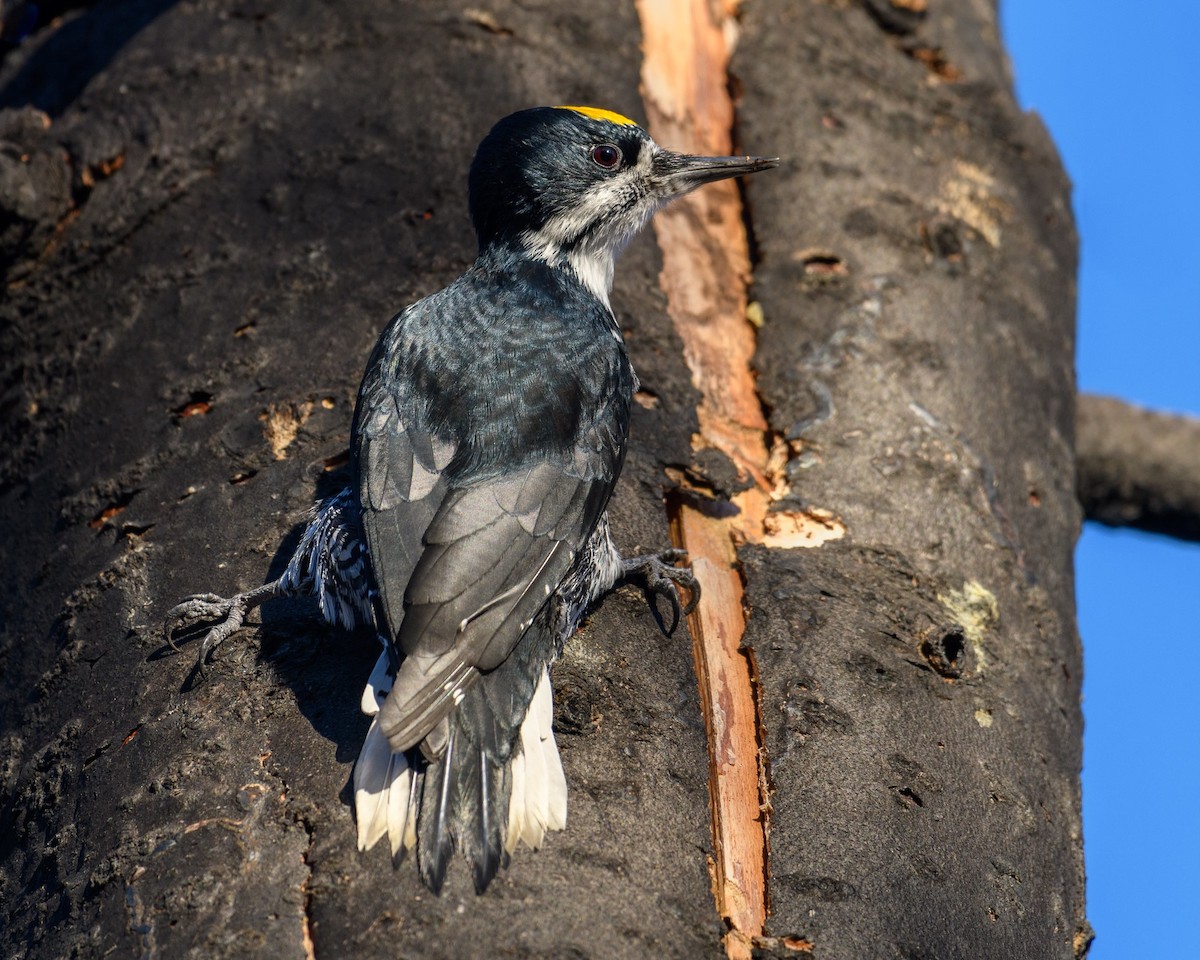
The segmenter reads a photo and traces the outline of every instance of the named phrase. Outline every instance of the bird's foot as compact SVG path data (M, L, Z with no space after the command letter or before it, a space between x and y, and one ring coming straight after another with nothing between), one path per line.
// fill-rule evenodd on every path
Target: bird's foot
M180 602L167 613L164 624L164 638L171 648L178 651L174 636L203 623L212 623L202 638L196 665L202 676L206 673L208 659L215 648L240 628L247 613L254 607L280 594L277 581L227 599L211 593L193 595Z
M681 619L695 611L700 599L700 585L690 567L673 566L677 562L687 558L687 550L672 548L656 554L648 554L622 560L622 574L619 583L638 585L642 590L650 608L664 633L671 635L677 627ZM657 601L660 596L669 602L673 614L669 628L664 622L658 608ZM689 599L686 605L681 604L679 593L680 586L688 591Z

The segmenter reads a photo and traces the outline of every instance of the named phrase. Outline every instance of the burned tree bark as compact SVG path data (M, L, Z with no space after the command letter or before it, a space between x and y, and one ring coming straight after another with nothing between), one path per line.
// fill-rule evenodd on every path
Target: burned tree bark
M1015 110L992 4L929 4L929 17L873 19L829 6L765 2L749 6L733 70L742 83L741 133L746 142L768 141L797 160L784 177L748 187L759 260L753 279L765 321L755 362L771 427L789 442L787 501L830 509L846 527L847 537L812 551L745 550L750 618L747 639L757 658L773 803L770 833L771 932L805 937L835 956L1072 956L1087 948L1079 810L1080 652L1074 617L1071 556L1080 516L1073 484L1073 330L1076 247L1065 177L1039 120ZM824 829L813 830L812 810L838 811ZM926 5L891 3L916 14Z
M1040 125L1015 109L991 5L754 1L734 25L718 4L611 4L585 13L567 4L172 4L148 0L78 9L27 41L0 68L4 396L3 764L0 881L4 955L598 956L1073 956L1086 950L1078 792L1080 729L1070 553L1078 523L1073 470L1073 235L1065 180ZM474 145L498 116L533 103L595 103L647 118L661 141L721 125L734 147L782 155L786 163L711 216L685 212L660 233L669 256L685 243L702 252L694 283L680 280L649 236L624 255L613 299L643 385L613 522L623 549L665 545L669 523L720 584L692 624L701 660L718 639L745 663L747 703L717 676L698 689L688 642L660 637L640 597L618 594L599 609L556 669L557 725L571 793L569 827L537 853L522 852L480 899L457 868L439 900L379 851L356 853L346 782L367 723L357 710L375 641L330 633L305 604L268 604L261 627L227 643L207 683L190 683L191 659L164 648L159 625L167 608L190 591L244 589L275 575L313 493L341 480L354 393L366 354L392 312L454 278L475 253L466 215L465 172ZM717 374L694 329L709 321L704 296L721 301L711 322L755 351ZM728 763L749 773L750 796L729 808L716 785ZM751 748L721 753L726 721L742 725ZM716 220L742 226L742 240L704 230ZM741 295L708 268L732 263ZM716 59L670 56L708 43ZM688 16L696 30L662 30Z

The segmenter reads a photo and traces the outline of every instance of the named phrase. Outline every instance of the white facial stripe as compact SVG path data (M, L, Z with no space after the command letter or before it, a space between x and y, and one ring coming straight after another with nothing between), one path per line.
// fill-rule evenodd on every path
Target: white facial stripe
M660 152L659 147L652 141L644 143L640 151L638 161L636 166L643 178L648 178L649 173L655 156Z
M573 243L591 226L619 208L623 211L591 234L586 240L571 247L566 254L566 263L595 296L608 307L616 257L631 237L641 229L659 206L658 202L647 197L640 185L647 183L654 156L659 150L653 143L645 143L640 151L637 164L598 184L586 193L577 207L554 217L539 230L527 232L523 237L524 246L531 255L548 263L559 264L563 262L563 248ZM626 207L628 196L634 190L639 196L637 202Z
M636 188L634 184L636 170L629 169L595 186L585 194L580 204L573 209L559 214L546 223L537 235L553 242L559 246L574 241L591 225L601 219L610 211L623 204L628 193Z

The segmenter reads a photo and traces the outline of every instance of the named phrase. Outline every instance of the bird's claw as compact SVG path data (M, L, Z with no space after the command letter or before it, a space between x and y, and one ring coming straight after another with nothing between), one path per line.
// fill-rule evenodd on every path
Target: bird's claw
M677 567L672 564L687 558L687 550L672 548L658 553L636 557L623 561L623 582L634 583L641 587L660 627L670 637L681 620L695 611L700 599L700 585L690 567ZM673 618L669 627L664 624L656 602L657 597L663 597L670 603ZM689 599L686 605L681 604L678 591L681 586L688 591Z
M210 593L194 595L183 600L167 613L164 624L164 636L167 643L173 650L179 651L174 635L201 623L216 621L206 632L201 642L197 660L197 667L202 675L206 674L208 657L217 646L242 626L244 618L250 606L243 594L228 599Z

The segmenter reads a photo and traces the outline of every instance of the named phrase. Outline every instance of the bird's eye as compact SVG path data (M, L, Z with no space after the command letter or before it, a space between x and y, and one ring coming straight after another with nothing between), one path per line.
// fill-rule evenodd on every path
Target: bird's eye
M593 162L605 169L614 169L620 164L622 157L621 151L613 144L602 144L592 147L591 156Z

